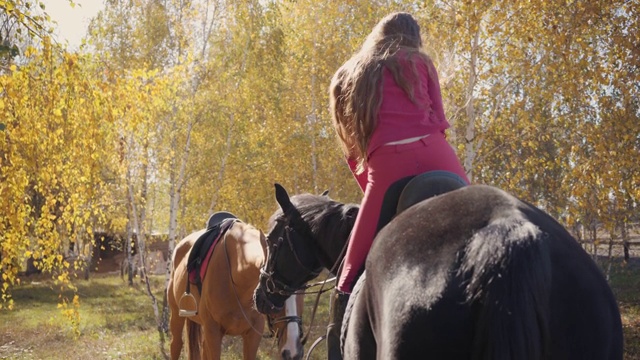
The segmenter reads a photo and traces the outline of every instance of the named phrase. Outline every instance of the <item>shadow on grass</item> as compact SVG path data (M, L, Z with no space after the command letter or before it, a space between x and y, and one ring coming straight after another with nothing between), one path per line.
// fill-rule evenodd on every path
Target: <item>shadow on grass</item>
M56 285L50 280L45 281L36 281L13 289L12 296L16 304L16 310L23 306L28 306L35 303L42 304L56 304L60 302L60 295L71 299L74 293L68 289L60 293L60 287ZM108 296L117 292L120 287L125 286L112 283L97 282L90 280L83 283L77 283L78 292L84 298Z

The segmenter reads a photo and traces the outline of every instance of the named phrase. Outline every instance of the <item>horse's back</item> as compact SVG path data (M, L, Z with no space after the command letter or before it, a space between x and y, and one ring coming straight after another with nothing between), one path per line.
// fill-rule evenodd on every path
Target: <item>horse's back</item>
M172 260L174 269L185 259L186 259L191 249L196 241L207 229L202 229L188 235L180 241L178 243L175 247Z
M481 185L473 185L417 204L399 215L377 235L367 261L367 280L360 301L365 302L370 322L377 339L385 339L383 344L378 344L378 356L382 358L423 358L431 356L438 358L494 358L504 352L516 358L590 358L598 359L621 358L622 339L620 317L613 294L598 267L564 228L543 212L498 189Z

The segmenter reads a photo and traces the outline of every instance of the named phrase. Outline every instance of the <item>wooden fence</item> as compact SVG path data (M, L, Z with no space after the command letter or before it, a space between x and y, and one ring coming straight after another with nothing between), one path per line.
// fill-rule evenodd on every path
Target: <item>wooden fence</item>
M625 261L629 261L634 258L640 259L640 235L629 236L627 241L623 241L619 239L601 238L596 238L596 240L583 240L579 241L585 250L587 250L593 257L602 256L620 258Z

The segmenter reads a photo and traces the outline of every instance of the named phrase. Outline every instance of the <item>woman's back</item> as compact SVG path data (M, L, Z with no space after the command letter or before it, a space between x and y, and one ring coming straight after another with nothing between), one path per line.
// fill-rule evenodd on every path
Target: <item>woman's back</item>
M428 63L420 56L412 56L413 63L404 55L398 55L397 64L403 77L409 83L412 90L413 100L398 83L389 68L384 67L382 76L381 91L382 96L380 108L378 112L377 123L368 147L368 155L381 146L388 143L413 137L426 135L431 133L444 131L449 125L442 112L438 110L438 106L442 107L439 90L435 88L437 82L436 71L432 64Z

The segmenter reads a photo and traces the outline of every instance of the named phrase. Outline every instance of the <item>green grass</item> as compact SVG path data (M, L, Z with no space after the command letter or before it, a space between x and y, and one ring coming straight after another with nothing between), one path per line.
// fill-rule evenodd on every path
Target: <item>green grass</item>
M134 287L130 287L117 276L93 274L89 281L77 281L80 298L80 335L76 338L70 323L57 308L58 292L52 289L50 281L25 278L22 286L14 290L15 307L14 311L0 311L0 359L62 359L66 360L85 359L95 360L110 359L164 359L160 346L160 336L156 329L151 302L142 284L138 281ZM615 265L611 275L611 284L621 308L625 337L625 360L640 359L640 263L629 265ZM321 297L313 327L308 327L316 295L307 295L305 299L304 330L310 332L305 352L318 337L325 333L329 317L329 295L325 294ZM225 360L241 359L241 342L239 338L226 337L223 344ZM277 352L272 340L265 339L260 346L259 359L276 359ZM152 277L152 287L157 298L161 303L164 277ZM313 352L311 359L326 359L326 345L323 341ZM168 354L169 340L167 336L163 350Z
M59 295L48 280L40 280L29 283L29 278L25 279L26 284L14 290L15 307L13 311L0 311L0 358L7 359L152 359L161 358L159 335L155 328L155 322L150 298L145 293L142 284L130 288L117 276L95 276L87 281L80 281L76 284L80 298L80 335L76 338L72 324L57 307ZM161 278L152 281L158 298L161 302ZM73 296L68 292L67 297Z
M11 311L0 311L0 359L62 359L66 360L85 359L97 360L108 359L163 359L159 334L156 328L151 301L142 283L138 281L134 287L129 287L119 276L93 274L90 280L76 282L80 299L80 335L76 338L71 324L58 307L58 292L49 280L40 278L23 278L23 285L13 290L15 308ZM316 316L315 325L312 329L309 344L322 334L328 319L328 295L324 295ZM225 337L223 344L225 360L241 359L242 339L235 337ZM278 354L273 340L263 339L258 355L260 359L273 359ZM152 288L157 300L161 303L164 277L152 277ZM307 312L305 318L308 322L315 297L310 295L305 299ZM326 350L318 349L312 359L325 358ZM168 355L170 337L166 336L163 351ZM304 330L308 331L307 323Z

